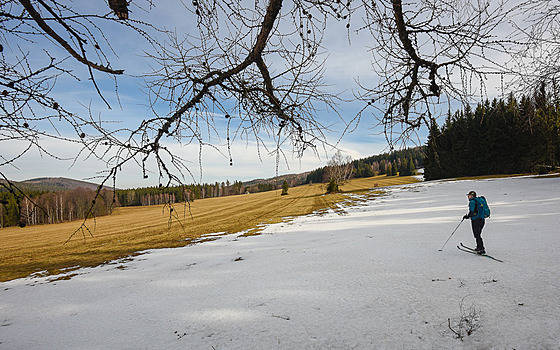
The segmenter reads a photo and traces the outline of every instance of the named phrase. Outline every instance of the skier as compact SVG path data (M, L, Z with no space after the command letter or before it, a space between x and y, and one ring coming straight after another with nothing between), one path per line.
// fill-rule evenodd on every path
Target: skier
M463 219L471 218L471 223L473 234L476 240L476 252L479 254L486 254L481 234L485 223L484 213L478 210L478 207L476 198L477 196L475 191L470 191L467 195L469 202L469 210L468 214L464 215Z

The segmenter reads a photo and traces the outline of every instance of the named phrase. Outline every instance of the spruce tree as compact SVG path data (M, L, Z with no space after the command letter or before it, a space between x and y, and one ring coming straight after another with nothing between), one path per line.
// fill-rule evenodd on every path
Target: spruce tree
M386 176L391 176L392 174L392 165L391 163L387 163L386 168Z
M432 121L429 133L427 140L427 144L426 155L424 161L424 176L425 180L433 180L442 178L442 173L437 144L439 144L437 140L441 137L441 133L436 122Z
M416 171L413 161L412 157L409 157L406 166L408 175L414 175Z
M386 164L385 160L381 160L379 163L379 175L383 175L387 173Z
M281 195L288 195L288 191L289 187L288 182L285 180L284 179L282 186L282 191Z
M398 169L397 165L396 160L393 160L391 167L391 175L394 176L398 175Z

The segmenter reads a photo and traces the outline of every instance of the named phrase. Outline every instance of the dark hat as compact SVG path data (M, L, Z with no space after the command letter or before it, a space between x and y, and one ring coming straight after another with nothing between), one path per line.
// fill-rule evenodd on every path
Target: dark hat
M468 196L473 195L471 196L476 197L476 192L475 191L471 191L466 195Z

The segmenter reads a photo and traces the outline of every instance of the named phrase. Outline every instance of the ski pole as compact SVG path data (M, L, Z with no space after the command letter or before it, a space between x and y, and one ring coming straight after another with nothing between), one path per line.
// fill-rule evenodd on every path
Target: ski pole
M456 231L464 220L464 218L463 218L460 223L459 223L455 229L451 234L447 240L439 251L442 251L445 246Z

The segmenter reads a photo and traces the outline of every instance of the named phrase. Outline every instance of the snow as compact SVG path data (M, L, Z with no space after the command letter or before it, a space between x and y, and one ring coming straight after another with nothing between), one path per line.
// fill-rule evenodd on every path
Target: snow
M375 198L363 195L356 205L322 215L310 215L267 226L262 235L247 237L231 234L187 247L147 251L136 257L93 268L83 268L60 276L32 277L0 283L0 349L560 349L560 234L560 178L528 177L502 179L425 182L388 188L386 194ZM487 252L505 263L462 252L454 247L462 242L471 247L474 243L469 222L463 222L442 251L438 251L467 211L466 192L474 190L488 199L492 214L482 233ZM474 312L476 329L461 341L448 327L448 318L454 330L468 312Z

